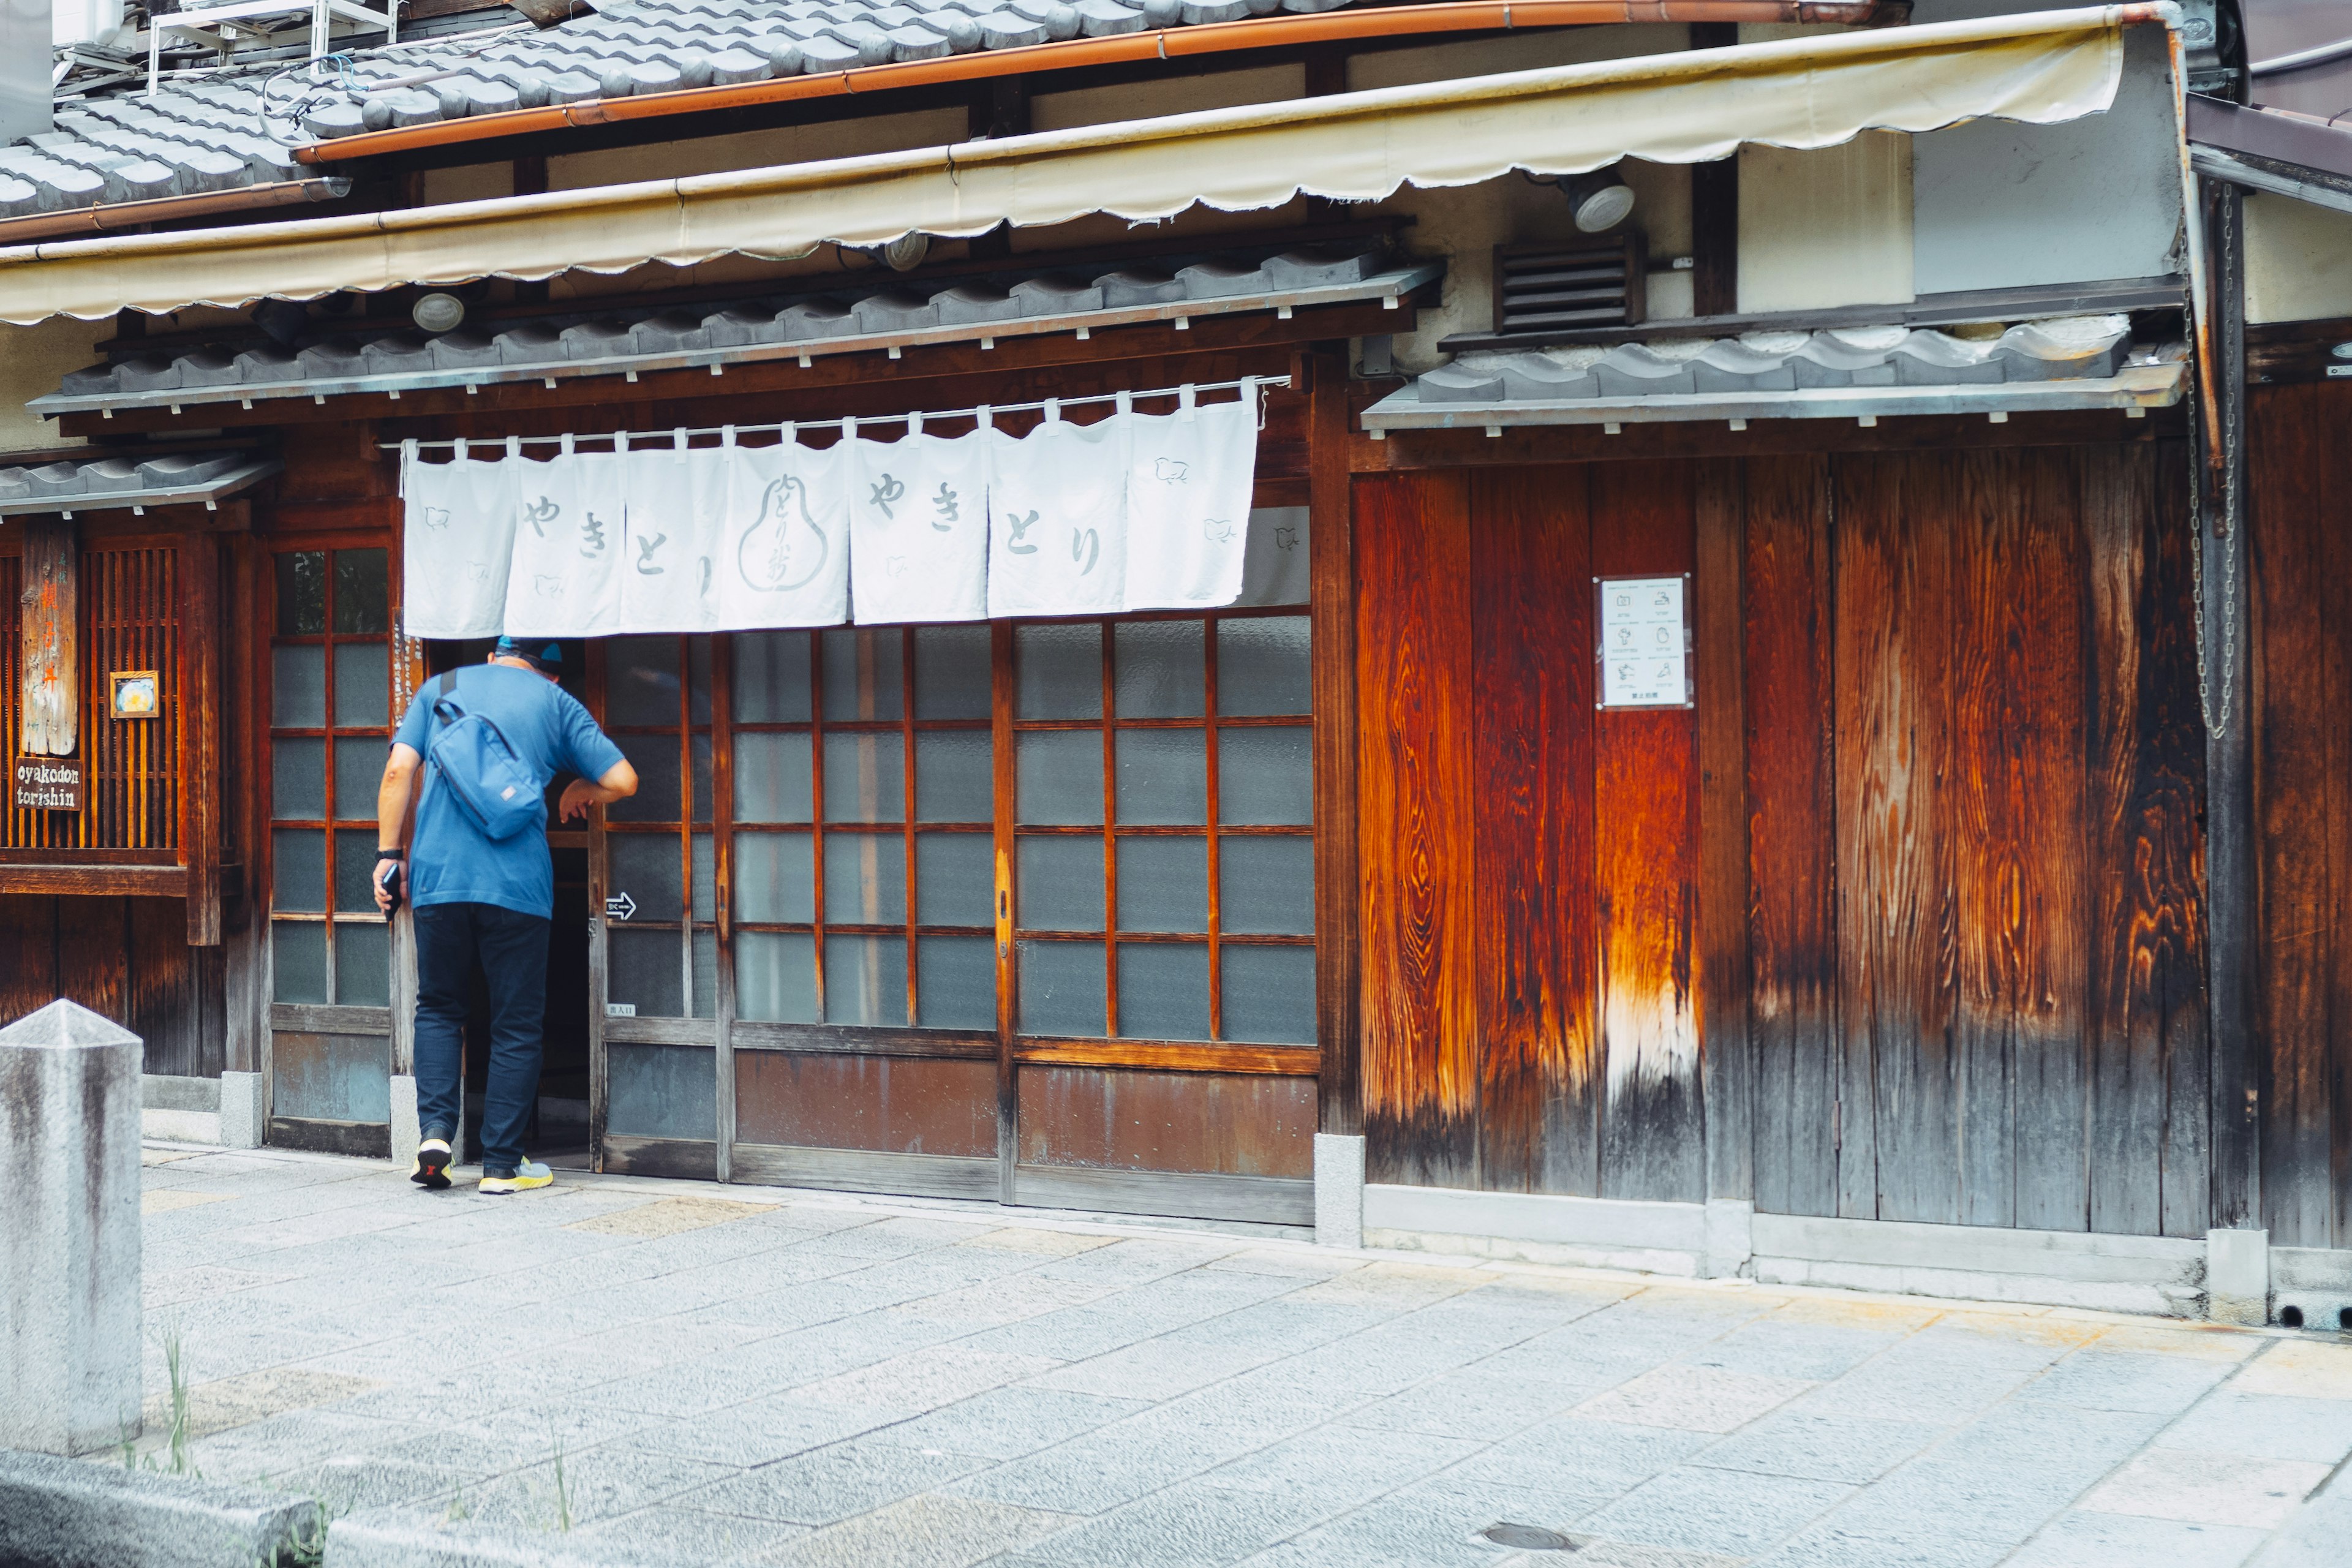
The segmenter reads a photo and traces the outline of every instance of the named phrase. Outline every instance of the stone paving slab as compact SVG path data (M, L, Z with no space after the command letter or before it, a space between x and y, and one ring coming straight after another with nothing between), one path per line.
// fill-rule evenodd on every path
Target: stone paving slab
M505 1199L420 1192L384 1164L271 1150L213 1153L150 1147L144 1170L150 1461L168 1419L167 1338L189 1369L193 1462L205 1478L313 1498L352 1521L576 1542L582 1560L929 1568L2271 1568L2330 1561L2352 1448L2352 1340L2050 1310L1318 1248L1285 1231L562 1173L553 1191ZM1573 1554L1507 1550L1479 1532L1505 1521L1560 1531Z

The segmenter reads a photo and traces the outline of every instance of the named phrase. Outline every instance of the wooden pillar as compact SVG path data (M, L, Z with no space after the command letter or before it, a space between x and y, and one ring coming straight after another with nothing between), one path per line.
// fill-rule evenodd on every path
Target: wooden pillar
M1738 311L1738 160L1736 151L1730 157L1691 165L1694 314L1700 316L1729 314ZM1690 47L1699 49L1734 47L1738 42L1737 24L1693 24L1690 28Z
M37 517L26 520L24 543L21 598L22 674L20 752L29 756L71 756L77 745L79 672L76 532L73 523L58 518Z
M1307 374L1313 740L1317 838L1315 900L1320 1131L1359 1136L1363 1129L1360 1021L1360 1016L1356 798L1355 588L1348 380L1345 353L1327 351L1298 357Z
M2231 455L2218 487L2210 478L2202 486L2204 510L2199 545L2203 553L2201 699L2207 723L2207 821L2208 934L2210 971L2213 1185L2210 1224L2218 1229L2261 1226L2261 1103L2265 1055L2259 1017L2260 897L2253 747L2254 688L2251 655L2251 574L2253 563L2246 536L2244 241L2242 194L2235 185L2215 184L2216 341L2224 448Z
M191 947L217 947L223 937L218 870L223 803L220 798L222 726L219 643L219 548L214 534L191 531L180 540L180 668L174 678L179 763L179 842L182 861L186 869L186 941Z

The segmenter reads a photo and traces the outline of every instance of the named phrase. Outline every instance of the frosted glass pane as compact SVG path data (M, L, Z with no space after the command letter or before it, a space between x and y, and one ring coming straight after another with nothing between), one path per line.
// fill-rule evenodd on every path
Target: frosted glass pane
M814 982L814 938L807 934L745 931L735 934L737 1017L753 1022L818 1022Z
M324 728L326 706L325 647L314 645L273 647L272 725L282 728Z
M386 645L379 642L340 644L334 647L334 724L338 727L386 728L389 724L389 658Z
M320 819L325 816L326 742L321 738L288 738L272 742L272 816L280 818Z
M383 634L389 629L387 587L387 552L381 548L334 551L334 631L338 634Z
M680 687L678 638L667 636L617 637L606 640L606 727L658 727L675 729L680 724Z
M1116 737L1118 766L1116 803L1117 821L1123 825L1199 825L1206 822L1205 734L1199 729L1160 731L1120 731Z
M1017 840L1016 922L1022 929L1053 931L1099 931L1103 929L1103 844L1098 837L1024 837Z
M1016 739L1018 821L1045 825L1098 825L1102 822L1101 735L1093 730L1021 732Z
M716 920L717 909L714 839L709 833L698 833L691 836L690 846L692 874L690 917L699 922Z
M636 906L631 920L642 921L676 921L683 917L681 847L675 834L614 834L606 836L608 859L606 887L607 899L626 895Z
M918 939L918 1023L926 1027L988 1030L996 1026L994 948L991 938L928 936Z
M326 928L323 923L279 921L272 924L273 975L273 999L278 1003L326 1005L329 1001L326 980Z
M606 806L607 820L625 822L677 822L682 806L679 750L676 733L666 735L628 735L616 738L616 742L639 776L637 794Z
M903 715L903 646L900 627L848 627L827 629L822 635L824 716L828 723L854 721L896 721Z
M635 931L615 925L607 928L608 996L611 1001L635 1005L638 1016L684 1016L683 949L677 931Z
M716 1017L719 987L717 952L718 939L715 930L704 929L692 932L693 982L692 1016L701 1018Z
M993 816L992 737L984 731L922 731L916 736L916 799L919 821L991 823Z
M377 815L378 798L390 750L386 742L364 736L339 736L333 743L335 798L333 807L337 821L373 821Z
M904 937L827 936L824 945L825 1010L827 1022L856 1026L904 1026L907 1022L906 945Z
M615 1042L606 1047L607 1131L617 1135L704 1141L716 1138L715 1052L706 1048Z
M990 629L984 623L966 626L929 626L916 629L916 716L919 720L987 719L992 716L992 656Z
M1313 839L1304 837L1263 837L1225 836L1220 840L1221 930L1228 934L1313 934Z
M1095 623L1021 626L1015 628L1016 716L1023 719L1088 719L1101 716L1101 627Z
M1208 952L1205 944L1122 944L1118 948L1119 1034L1125 1037L1160 1039L1206 1039L1209 1035Z
M291 912L324 912L326 906L325 833L320 829L274 829L272 836L273 906L278 910Z
M692 820L699 825L713 821L712 808L714 797L712 751L711 738L706 733L689 736L688 749L692 773Z
M929 833L917 837L918 924L989 926L993 924L993 842L988 835Z
M824 838L825 919L827 924L900 924L905 922L905 840L900 835L828 832Z
M342 912L375 913L375 906L372 880L376 860L377 832L373 828L339 830L335 836L335 866L333 875L336 910Z
M390 1003L390 926L374 922L347 922L333 926L336 949L336 1003L342 1005L388 1006Z
M1204 711L1203 624L1197 621L1123 623L1114 626L1113 668L1115 711L1122 718L1171 718L1201 716Z
M904 819L904 739L899 733L827 732L824 736L824 819L828 822L896 822Z
M1306 616L1224 620L1218 624L1219 712L1227 716L1305 715L1311 710L1310 624Z
M810 635L803 631L763 631L734 634L733 642L733 684L731 697L734 721L740 723L798 723L811 721Z
M1103 945L1098 942L1022 942L1016 948L1020 992L1019 1011L1020 1032L1029 1035L1100 1037L1105 1034L1107 1004Z
M1220 822L1232 825L1309 826L1313 820L1311 731L1306 726L1220 730Z
M752 922L806 923L814 919L814 879L811 836L806 833L738 832L734 837L733 891L736 919Z
M1207 932L1207 857L1205 837L1124 837L1118 841L1118 902L1119 929L1129 931Z
M740 822L805 822L811 820L812 739L807 733L738 732L734 738L733 795L735 817Z
M1239 1042L1315 1045L1315 951L1312 947L1226 945L1222 948L1223 1038Z

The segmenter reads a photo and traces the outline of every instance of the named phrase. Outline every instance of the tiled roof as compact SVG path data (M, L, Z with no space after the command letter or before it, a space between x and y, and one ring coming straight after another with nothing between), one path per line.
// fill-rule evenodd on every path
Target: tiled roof
M279 461L247 451L163 455L142 460L124 457L89 458L63 458L49 464L0 468L0 515L37 512L68 512L213 502L278 470Z
M1465 353L1446 365L1423 374L1363 413L1370 431L1481 427L1495 435L1511 425L1601 424L1613 432L1622 422L1732 420L1735 429L1754 418L1860 418L1866 424L1886 415L1981 413L2003 420L2011 413L2114 407L2137 416L2178 401L2184 381L2181 344L2132 344L2129 317L2110 315L2027 321L1993 337L1969 338L1895 325L1817 331L1761 331L1717 340L1700 338L1599 347Z
M1246 17L1257 14L1336 10L1345 0L616 0L549 28L360 51L352 58L358 94L324 95L283 133L306 142L526 108L727 84ZM302 177L308 173L262 124L262 89L285 63L167 78L152 99L140 86L113 94L59 100L53 132L0 149L0 220L133 200L189 195ZM417 86L370 88L441 71L456 73ZM289 101L299 70L278 88L278 100Z
M2010 328L1997 339L1966 339L1935 331L1892 326L1814 331L1768 331L1719 340L1694 339L1599 347L1468 353L1418 378L1420 403L1546 401L1843 387L1958 385L2113 376L2129 348L2129 319L2116 315L2030 322Z
M68 374L59 390L28 405L42 416L96 409L317 396L651 372L761 359L891 350L911 344L978 341L1372 299L1398 300L1442 275L1437 264L1387 261L1378 250L1297 250L1206 260L1169 270L1139 262L1113 269L978 277L950 284L862 274L815 295L773 297L718 309L548 316L485 330L463 327L431 337L413 331L330 337L291 348L270 342L225 342L170 357L137 354Z

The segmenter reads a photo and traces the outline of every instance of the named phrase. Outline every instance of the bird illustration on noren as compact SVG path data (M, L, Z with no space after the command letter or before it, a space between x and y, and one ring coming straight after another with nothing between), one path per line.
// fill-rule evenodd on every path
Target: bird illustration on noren
M737 552L739 570L747 585L760 592L791 592L804 586L818 575L829 554L829 539L809 512L804 483L789 474L771 482L763 493L760 515L740 540Z

